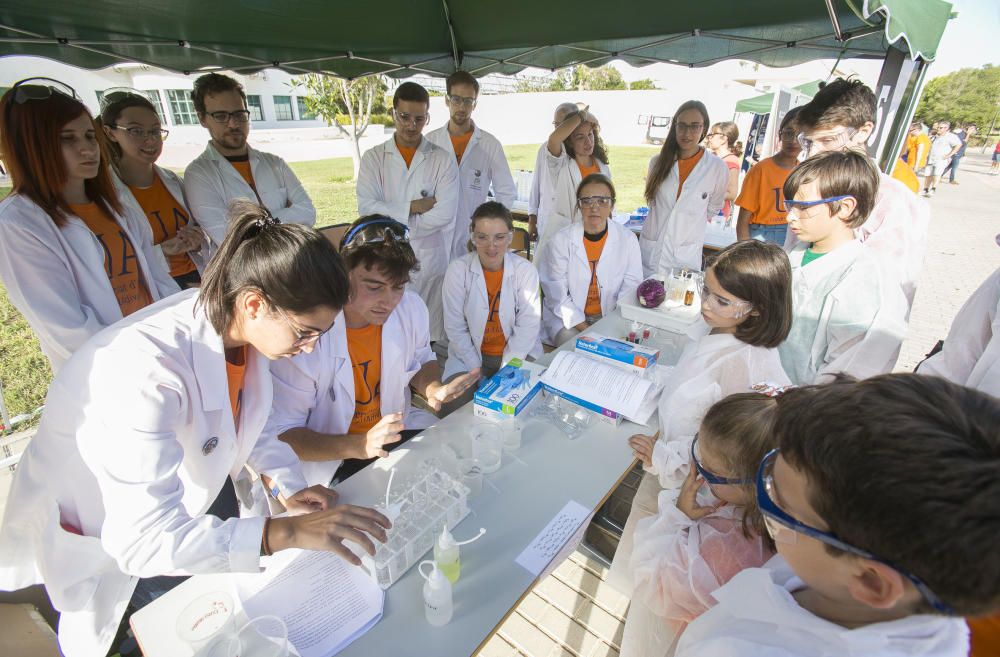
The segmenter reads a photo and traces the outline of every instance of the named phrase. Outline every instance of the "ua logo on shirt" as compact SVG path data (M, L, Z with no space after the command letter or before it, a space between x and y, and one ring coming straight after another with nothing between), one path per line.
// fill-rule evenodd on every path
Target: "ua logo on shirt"
M173 220L173 229L169 231L161 215L161 210L153 210L148 213L149 217L156 220L161 230L162 234L166 235L175 234L179 231L181 227L186 226L189 222L189 218L176 208L172 208Z
M380 381L376 382L373 390L368 377L369 366L371 363L371 359L360 363L355 366L361 369L362 373L362 378L364 382L367 393L367 399L363 399L359 396L356 400L357 405L368 405L373 403L380 395Z
M104 233L95 233L105 253L105 259L107 274L110 278L114 276L122 276L131 273L129 266L129 260L133 260L136 262L135 271L138 271L138 260L131 243L124 231L118 230L121 248L120 271L114 272L119 268L104 237Z

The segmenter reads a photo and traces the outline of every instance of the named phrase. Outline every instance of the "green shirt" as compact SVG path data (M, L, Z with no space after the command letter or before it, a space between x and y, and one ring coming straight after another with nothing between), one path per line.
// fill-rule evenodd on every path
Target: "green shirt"
M818 253L814 252L811 248L807 248L804 254L801 262L801 266L805 266L813 261L818 259L826 253Z

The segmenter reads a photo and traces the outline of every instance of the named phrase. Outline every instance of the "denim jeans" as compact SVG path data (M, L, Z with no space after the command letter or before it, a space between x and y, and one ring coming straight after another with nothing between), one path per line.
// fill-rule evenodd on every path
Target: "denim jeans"
M749 229L750 238L773 243L783 247L785 242L787 231L787 224L765 225L767 224L750 224Z
M946 170L949 171L949 181L954 182L959 164L964 155L956 155L952 157L950 162ZM942 172L942 177L944 174Z

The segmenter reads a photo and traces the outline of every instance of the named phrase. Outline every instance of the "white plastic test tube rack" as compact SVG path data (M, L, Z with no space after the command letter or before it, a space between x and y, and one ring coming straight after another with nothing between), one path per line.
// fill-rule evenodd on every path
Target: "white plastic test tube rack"
M363 565L383 590L387 589L401 577L411 567L420 562L426 552L432 548L446 522L450 530L469 514L467 501L468 489L461 483L434 465L425 462L419 468L415 476L405 482L397 480L391 487L388 503L390 517L396 515L385 544L375 541L376 553L374 558L359 549L356 553L361 557ZM381 505L375 508L384 513L386 509Z

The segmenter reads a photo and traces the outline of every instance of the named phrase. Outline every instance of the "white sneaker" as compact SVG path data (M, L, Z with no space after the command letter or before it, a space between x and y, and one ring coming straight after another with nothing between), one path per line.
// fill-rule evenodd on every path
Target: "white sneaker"
M926 196L929 198L934 196L935 192L936 192L936 188L931 188L928 192Z
M920 196L925 198L929 197L929 193L927 189L925 189L920 192Z

